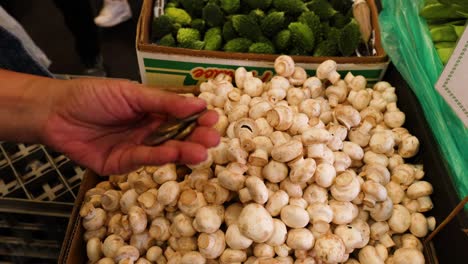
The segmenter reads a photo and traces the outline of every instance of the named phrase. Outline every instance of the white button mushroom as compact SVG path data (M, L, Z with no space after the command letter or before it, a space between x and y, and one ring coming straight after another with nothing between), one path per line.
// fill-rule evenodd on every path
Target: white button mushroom
M303 88L306 89L308 89L310 92L310 97L312 98L316 98L323 94L324 88L323 90L322 83L319 78L315 77L308 77L303 84Z
M305 209L298 206L292 205L287 205L282 208L281 213L281 219L285 224L287 226L293 228L301 228L306 226L309 222L309 215Z
M238 220L238 225L240 230L242 234L255 242L259 243L263 243L269 239L273 233L274 229L273 219L266 209L262 206L257 204L247 204L242 210Z
M235 249L246 249L250 247L252 245L253 241L243 235L242 234L236 224L233 224L229 225L226 231L225 237L226 243L230 248Z
M337 176L334 183L331 187L330 190L333 197L334 198L339 201L351 201L355 199L358 195L361 189L361 185L356 174L353 170L346 170Z
M225 239L224 234L221 230L217 230L217 231L211 234L203 233L200 234L198 238L198 248L202 256L206 258L207 259L215 259L219 257L223 252L225 248Z
M356 205L355 205L350 202L345 202L333 200L330 200L329 203L330 206L333 211L333 218L332 222L335 224L339 225L351 223L357 216L359 212L359 211Z
M345 246L341 238L333 234L327 234L322 236L315 241L315 245L313 249L313 254L320 260L326 263L336 263L340 262L345 256Z
M315 240L313 235L308 229L304 228L300 228L296 229L290 229L288 233L286 243L291 249L300 250L309 250L313 248Z
M322 80L327 79L333 84L339 81L340 80L340 76L338 72L336 71L337 69L337 63L331 60L326 60L319 65L316 73L318 78Z
M193 228L199 232L206 233L213 233L217 231L220 227L222 223L224 215L224 207L220 206L204 206L198 210L193 221Z
M274 65L275 71L278 75L286 77L290 77L294 72L295 68L295 64L293 60L290 56L285 55L281 55L275 59Z
M407 230L408 230L411 224L411 217L410 213L407 208L402 205L397 204L393 206L393 211L392 215L388 221L390 228L396 233L403 233Z
M400 248L395 251L393 257L393 263L396 264L421 264L425 263L424 255L421 252L414 248Z

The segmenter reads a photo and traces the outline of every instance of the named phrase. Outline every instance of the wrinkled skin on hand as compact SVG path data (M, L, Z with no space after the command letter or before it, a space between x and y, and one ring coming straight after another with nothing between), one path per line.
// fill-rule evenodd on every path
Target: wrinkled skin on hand
M146 87L126 81L83 79L69 80L66 86L56 87L43 133L43 139L44 143L63 153L80 164L102 175L124 173L145 165L158 165L171 162L187 164L194 164L204 161L207 156L207 149L217 145L219 141L219 134L212 127L217 121L217 113L209 110L198 119L198 126L186 141L168 141L161 145L152 147L141 144L145 137L171 116L182 118L201 111L206 108L206 104L202 99L185 97Z

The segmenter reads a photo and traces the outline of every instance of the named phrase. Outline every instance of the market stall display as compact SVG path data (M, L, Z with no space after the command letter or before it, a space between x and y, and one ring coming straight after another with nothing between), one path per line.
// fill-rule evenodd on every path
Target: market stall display
M241 24L267 18L271 13L271 21L288 17L287 10L270 10L254 5L276 1L237 1L245 4L237 9L235 0L217 1L179 1L145 0L137 30L137 52L143 84L185 86L176 92L205 99L221 116L216 127L223 136L220 145L209 152L209 160L198 166L178 166L171 164L159 167L144 167L128 174L102 178L88 171L76 201L59 262L72 263L264 263L440 263L466 260L466 214L461 213L462 203L452 212L465 188L464 179L451 174L462 170L464 157L455 155L453 140L457 139L463 146L464 137L443 137L443 133L429 129L442 124L440 116L450 115L443 131L451 130L453 124L450 113L435 107L432 114L438 117L435 123L426 113L435 98L421 99L422 92L413 86L424 86L435 79L435 69L442 68L435 49L428 48L429 31L414 30L415 38L405 38L406 30L424 28L418 9L411 8L423 2L383 3L389 9L380 17L386 46L399 70L410 84L412 91L392 64L383 82L379 83L389 63L381 46L377 9L373 0L355 2L355 9L340 13L347 15L370 12L372 28L370 36L375 37L375 56L362 56L367 48L363 44L349 57L313 57L314 53L286 56L252 53L248 50L276 51L275 42L263 43L263 33L256 36L232 26L239 43L250 47L231 52L214 49L225 47L224 26L227 20ZM411 69L414 57L424 58L424 62ZM206 15L202 13L219 11L225 16ZM329 1L332 8L341 11L335 4L343 1ZM367 2L370 8L358 8L361 2ZM270 29L257 22L260 31ZM284 1L302 6L303 1ZM457 128L449 133L464 135ZM304 27L293 23L293 29ZM404 52L394 56L403 46ZM322 4L327 1L306 1ZM366 34L360 35L367 44Z
M310 1L309 5L321 3L327 6L332 15L341 16L344 22L341 28L331 26L315 12L300 9L291 15L286 11L279 11L269 14L276 1L271 2L265 10L253 8L241 1L241 7L249 9L249 14L238 13L222 17L223 26L209 28L205 24L205 35L201 34L201 30L197 23L201 19L194 19L192 13L197 11L185 11L182 7L184 2L177 3L163 1L145 0L143 6L137 30L137 54L142 82L147 85L196 85L221 73L233 76L236 69L241 66L257 73L265 83L274 75L273 63L277 55L270 53L249 53L248 49L270 51L275 42L274 31L282 37L278 37L276 43L282 43L285 49L293 49L291 38L297 47L293 56L297 64L304 68L309 75L314 75L318 65L329 57L339 64L339 73L344 74L350 71L357 75L362 75L372 83L379 81L384 74L389 62L387 57L381 46L377 7L374 0L358 1L352 9L350 1L331 1L336 4L331 5L326 1ZM244 36L239 36L237 30L232 28L234 37L228 46L223 32L224 24L235 21ZM261 23L253 23L252 27L246 26L252 18L264 14L266 23L278 24L278 27L263 25L267 33L262 33ZM161 41L153 42L153 36L161 36L175 44L171 46L160 45ZM338 40L314 43L326 37L321 31L329 31L329 35ZM202 1L205 5L196 5L202 8L206 6L211 7L220 1ZM325 56L325 51L329 48L338 51L334 56ZM316 46L320 47L322 56L312 56ZM304 1L283 1L291 4L296 3L304 8ZM183 19L168 18L184 11ZM214 48L227 46L230 53ZM309 28L319 28L320 34L315 33ZM177 44L177 36L182 40L185 44ZM243 29L257 29L255 34ZM206 46L205 36L211 41ZM197 45L201 49L193 49L192 45ZM339 8L337 3L347 3ZM341 52L338 44L342 38ZM361 44L356 50L357 44L367 42L367 45ZM171 10L168 15L164 10ZM155 16L158 23L153 23ZM276 52L284 54L285 50ZM168 33L167 27L173 33ZM248 3L257 3L255 0ZM197 12L202 15L202 10ZM194 22L197 29L193 28ZM356 45L350 45L354 41Z
M173 165L158 167L146 167L126 175L114 176L87 191L80 213L87 243L87 254L91 261L98 263L113 261L124 263L162 263L163 259L185 263L205 263L207 259L219 259L223 263L266 261L293 263L295 259L302 261L342 262L379 263L392 260L398 264L409 258L412 263L425 263L420 239L435 227L435 219L421 214L432 209L432 185L423 179L424 171L421 165L405 163L405 159L415 156L419 149L419 140L403 128L405 116L397 107L395 89L387 82L378 82L372 89L367 87L365 77L348 74L341 79L334 61L326 61L319 66L316 77L307 77L289 56L280 56L275 61L276 76L266 84L243 68L236 69L235 86L229 76L221 75L200 85L200 97L222 115L216 127L224 137L220 145L212 150L207 161L182 173Z
M420 14L423 18L425 18L429 26L431 37L437 50L439 56L443 64L446 65L455 47L458 39L460 38L466 27L466 23L468 18L468 2L461 0L430 0L425 2L425 6L421 9Z
M352 0L340 1L315 0L308 2L301 1L269 0L256 1L232 0L210 1L201 0L197 1L166 1L163 14L154 17L152 28L152 38L157 45L204 50L221 50L227 52L238 52L322 56L353 56L361 43L367 48L361 51L362 55L373 55L373 45L371 39L372 26L370 8L365 0L358 1L353 4Z
M468 141L468 132L466 127L447 102L434 87L444 68L433 45L429 30L425 21L419 14L424 5L424 0L407 1L401 0L382 1L383 9L379 17L382 33L382 42L392 61L418 99L421 105L424 116L428 121L429 128L434 134L437 146L443 154L441 158L442 162L448 169L447 178L454 182L458 197L461 200L468 195L468 179L465 174L468 169L468 158L465 154Z

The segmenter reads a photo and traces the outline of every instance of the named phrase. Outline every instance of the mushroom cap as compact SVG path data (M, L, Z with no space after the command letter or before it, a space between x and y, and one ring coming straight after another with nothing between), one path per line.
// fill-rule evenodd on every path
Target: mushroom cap
M423 214L419 213L413 213L411 216L411 224L409 229L411 233L417 237L424 237L427 235L428 231L428 222L426 218Z
M410 158L416 155L419 150L419 146L420 144L418 138L414 136L410 136L405 138L400 143L398 147L398 153L404 158Z
M229 225L226 231L225 238L227 244L230 248L235 249L245 249L251 246L253 242L252 240L248 238L241 234L239 227L235 224L231 224L233 225Z
M333 218L332 222L339 225L342 224L347 224L352 222L354 218L358 215L359 211L356 205L355 205L350 202L344 202L335 200L331 200L330 199L329 204L333 211Z
M101 246L101 241L99 238L95 237L94 237L87 241L86 248L88 258L92 261L96 261L100 259L102 255Z
M340 262L343 258L345 254L345 246L343 242L339 236L332 234L326 234L316 239L315 245L313 251L316 257L317 258L326 263L336 263Z
M396 233L404 233L410 227L411 223L411 216L409 211L405 206L398 204L393 206L393 211L392 215L388 221L388 223L391 229Z
M303 154L303 146L301 142L297 140L291 140L281 145L273 147L272 151L271 152L271 157L275 160L279 162L287 162L291 161L299 156Z
M240 89L244 88L243 87L244 81L246 77L247 73L247 70L243 67L238 67L235 72L235 78L236 86Z
M340 225L335 228L334 233L336 235L340 237L345 245L347 254L348 253L350 253L362 243L362 237L360 231L356 228L350 225Z
M284 91L284 95L286 95L286 91L290 86L289 80L286 78L282 76L278 75L274 76L273 76L269 83L270 85L270 90L280 90ZM282 100L284 98L283 96Z
M280 214L282 208L287 205L289 201L289 197L287 193L283 190L277 190L270 196L265 207L269 212L272 216L276 216Z
M263 180L258 177L254 176L248 176L245 182L245 185L249 191L250 194L255 202L262 204L266 203L269 197L268 189L267 188Z
M244 81L244 92L250 96L253 97L260 96L263 92L263 83L261 79L249 75Z
M407 196L411 199L416 199L425 196L431 195L433 191L433 187L429 182L425 181L417 181L415 182L409 186L406 192Z
M121 191L115 190L107 190L101 197L101 204L104 210L105 209L107 211L112 211L118 209L120 205L119 202L122 195Z
M136 247L128 245L124 245L118 249L116 254L114 258L115 261L118 262L121 260L126 259L130 259L134 261L136 261L139 257L139 251Z
M316 184L311 184L304 190L303 194L303 198L310 204L317 202L318 203L326 203L328 200L328 190Z
M273 219L266 209L262 206L258 204L247 204L242 210L239 216L238 223L239 228L242 234L257 243L262 243L268 240L272 235L274 230L274 226Z
M133 233L137 234L142 232L145 231L147 224L147 217L145 211L140 207L136 206L132 206L129 210L129 221L132 228Z
M287 245L291 248L297 250L311 250L314 245L315 240L313 235L312 232L305 228L300 228L296 229L293 229L289 230L288 235L286 242Z
M296 166L292 166L292 170L290 172L289 176L291 181L295 183L305 183L311 179L312 179L316 170L316 164L315 160L311 158L308 158L303 160L303 162L299 163L301 164Z
M366 78L365 77L361 75L357 75L348 83L349 87L353 90L362 90L366 88L367 82Z
M270 102L263 100L259 102L251 106L251 107L249 110L249 117L255 120L259 118L265 117L267 112L272 109L272 106ZM253 101L255 98L251 100Z
M369 180L371 180L381 184L384 185L388 184L390 180L390 173L388 169L384 166L380 164L375 163L373 164L367 164L361 169L363 169L360 175L360 176L364 176Z
M332 221L333 217L333 211L329 205L325 203L318 202L310 203L307 209L309 216L312 223L319 221L323 221L324 222L329 223Z
M285 55L281 55L275 59L274 66L276 73L281 76L285 77L289 77L294 73L295 69L295 64L293 59L289 56Z
M193 222L193 226L198 232L213 233L217 231L220 227L222 223L224 212L223 211L221 216L218 206L209 206L205 206L200 208L197 212L195 218Z
M321 107L319 102L313 99L306 99L299 104L299 111L305 114L310 118L312 117L316 117L320 116L320 113Z
M303 84L303 88L309 90L310 92L310 96L311 98L315 98L321 95L323 91L322 83L320 79L316 77L308 77Z
M380 240L380 237L388 232L390 229L387 222L383 221L379 222L375 222L372 224L370 228L371 232L371 238L374 240Z
M368 245L361 249L358 255L359 256L359 260L361 264L384 264L384 260L380 258L377 251L375 247L371 246Z
M283 245L286 240L287 235L288 231L286 225L280 220L275 218L273 219L274 223L274 230L273 234L265 243L271 246L278 246Z
M266 113L266 119L270 125L271 126L277 130L284 131L290 128L293 122L294 117L294 113L290 107L289 106L277 105Z
M119 236L114 234L110 234L104 241L102 245L102 249L104 256L111 258L114 258L117 253L117 250L121 247L125 245L125 242L122 237Z
M377 202L370 212L371 217L376 221L385 221L389 219L392 215L393 209L393 204L392 200L388 197L385 201L378 203Z
M349 169L339 174L335 179L334 184L330 187L331 194L335 199L339 201L348 202L354 200L359 194L361 190L361 185L354 171Z
M375 84L374 83L373 89L376 91L383 91L388 88L392 86L391 85L389 82L384 81L380 81Z
M295 66L293 74L288 78L291 85L298 86L304 85L303 84L307 78L307 74L304 68L296 66Z
M384 154L388 153L393 150L393 148L395 144L394 140L393 135L390 131L386 130L379 132L373 134L370 139L369 144L370 147L373 152L380 154Z
M326 60L319 65L317 69L316 74L319 79L327 79L332 72L336 72L337 68L337 64L335 61L331 60ZM336 79L333 83L337 81Z
M360 112L361 119L364 120L365 120L373 124L374 125L380 123L383 119L383 115L376 107L370 106Z
M321 143L324 144L329 142L332 138L332 136L330 132L325 129L321 128L309 128L302 133L302 141L306 146L312 144L317 144Z
M424 255L420 251L415 248L399 248L394 252L393 259L393 263L396 264L424 264L425 262Z
M356 248L361 248L368 244L370 239L370 228L368 223L361 219L357 218L353 220L349 226L351 226L359 231L361 235L361 241L356 246Z
M239 137L239 136L243 130L247 130L245 131L251 133L252 137L252 138L258 135L258 128L256 123L254 119L248 118L242 118L238 120L237 121L234 127L234 131L237 137Z
M336 171L334 167L330 164L326 163L320 163L316 168L314 176L315 182L320 186L326 188L330 187L333 183L334 180L336 176Z
M185 253L182 257L180 261L181 264L204 264L206 263L206 259L198 252L194 251L190 251L190 252Z
M276 161L272 159L269 162L262 170L263 177L269 181L270 182L274 183L278 183L284 180L288 175L288 168L286 164L285 163Z
M225 248L225 240L224 233L220 230L218 230L214 233L209 234L205 233L201 233L198 237L197 241L198 245L198 248L201 254L206 258L211 259L215 259L219 257L223 252Z
M293 228L302 228L306 226L309 222L310 218L309 219L309 215L305 209L295 205L287 205L282 208L281 213L281 219L285 224L287 226Z
M347 105L339 105L335 107L334 112L336 119L342 124L349 130L351 128L356 126L360 124L361 120L361 116L360 116L358 111L351 106Z
M375 205L371 202L380 201L384 201L387 197L387 191L385 187L379 183L369 180L364 182L361 186L362 191L367 195L368 195L371 200L369 200L365 198L364 203L369 206L372 207ZM366 203L367 200L370 203Z

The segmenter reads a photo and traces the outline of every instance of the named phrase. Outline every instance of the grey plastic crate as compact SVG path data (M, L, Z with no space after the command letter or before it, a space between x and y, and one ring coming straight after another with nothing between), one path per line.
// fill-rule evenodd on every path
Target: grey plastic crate
M31 145L19 143L0 142L0 263L55 263L59 254L67 223L83 177L84 169L77 165L65 156L42 145Z
M85 170L75 164L62 154L52 151L41 145L31 145L2 142L0 145L0 199L7 201L11 199L13 203L9 211L14 210L14 200L19 199L23 199L29 201L46 201L49 203L43 203L47 206L55 202L60 203L67 203L72 207L78 191L77 187L81 182L84 171ZM57 213L49 210L43 210L45 215L50 213L54 214ZM0 212L4 208L0 208Z

